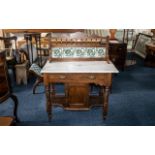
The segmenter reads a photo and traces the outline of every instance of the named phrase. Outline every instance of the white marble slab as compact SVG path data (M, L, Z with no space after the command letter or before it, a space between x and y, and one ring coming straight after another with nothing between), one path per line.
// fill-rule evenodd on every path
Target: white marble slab
M109 64L105 61L81 61L75 62L77 61L71 62L50 62L48 61L45 65L41 71L41 73L118 73L118 71L114 65L110 62Z
M117 40L110 40L109 42L111 43L118 44L120 42Z

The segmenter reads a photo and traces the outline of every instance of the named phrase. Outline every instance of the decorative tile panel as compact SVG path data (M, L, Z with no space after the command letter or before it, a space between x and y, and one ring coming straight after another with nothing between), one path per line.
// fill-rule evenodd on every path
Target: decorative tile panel
M95 48L88 48L82 47L84 48L78 47L74 47L76 48L70 47L65 47L61 48L52 48L52 57L55 58L102 58L103 56L103 59L106 55L106 48L99 47Z
M74 48L74 52L76 53L76 57L83 58L81 57L86 57L86 53L84 48Z
M63 48L63 58L74 58L76 53L74 52L73 48Z
M105 57L106 53L106 49L104 48L96 48L97 57Z
M63 52L62 48L53 48L52 51L52 57L57 58L62 58L63 54Z
M95 48L88 48L86 49L87 53L87 57L90 58L88 57L92 58L96 57L95 54L96 56L96 52Z

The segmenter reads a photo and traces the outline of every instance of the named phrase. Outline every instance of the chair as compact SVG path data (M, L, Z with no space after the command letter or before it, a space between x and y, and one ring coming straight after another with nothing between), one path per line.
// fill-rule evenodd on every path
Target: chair
M126 66L128 66L136 64L135 53L135 46L137 39L134 34L134 30L132 29L124 29L123 39L123 43L124 41L127 45L127 55Z
M27 51L28 56L30 61L30 65L32 65L34 63L38 64L41 67L43 67L46 61L48 56L49 56L49 48L43 47L41 45L41 34L39 33L27 33L23 35L25 36L24 37L26 41ZM36 51L34 51L33 46L34 44Z
M39 84L43 82L43 78L40 72L41 72L41 68L43 67L47 60L47 58L49 55L49 48L41 47L41 34L39 33L26 33L24 36L26 40L28 55L30 61L30 65L31 65L29 69L29 72L36 76L37 78L37 79L34 85L33 86L33 94L36 94L36 88ZM33 47L33 43L34 44L36 48L37 57L34 61L34 54L35 54L32 45ZM30 44L30 49L29 47ZM30 56L31 54L31 58Z
M33 57L33 53L32 40L32 35L28 33L27 33L25 34L24 35L24 39L26 40L27 52L28 58L30 62L30 66L32 64L34 60Z
M33 63L30 68L29 71L34 74L37 78L37 79L34 85L33 86L33 94L36 94L36 88L39 84L43 82L43 76L41 74L41 66L40 68L37 64Z

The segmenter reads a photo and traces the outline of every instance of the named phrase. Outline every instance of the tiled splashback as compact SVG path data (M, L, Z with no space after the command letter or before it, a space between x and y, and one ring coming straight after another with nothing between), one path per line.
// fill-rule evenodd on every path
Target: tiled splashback
M54 58L102 58L106 57L106 48L102 47L90 48L81 47L83 48L79 47L62 47L64 48L60 47L62 48L52 48L51 55Z

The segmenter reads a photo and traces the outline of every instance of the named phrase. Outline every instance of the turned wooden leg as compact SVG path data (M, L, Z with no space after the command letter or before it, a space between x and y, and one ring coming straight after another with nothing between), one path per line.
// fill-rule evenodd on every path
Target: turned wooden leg
M104 97L103 102L103 119L105 120L108 113L108 103L109 97L110 87L105 87L103 94Z
M36 88L39 84L43 82L42 78L38 78L33 86L33 94L36 94L35 89L36 91Z
M49 121L51 121L52 117L52 106L50 94L50 85L46 85L48 86L45 86L46 94L46 101L47 105L46 103L46 108L48 116Z
M103 86L99 88L99 96L103 97L104 91L104 90Z
M16 82L16 73L15 66L12 67L13 77Z
M63 106L68 107L69 107L69 100L68 102L69 94L69 84L67 82L65 85L65 105Z
M11 94L10 96L11 98L14 102L14 109L13 113L15 117L16 122L19 122L18 115L17 117L18 104L18 100L16 96Z

